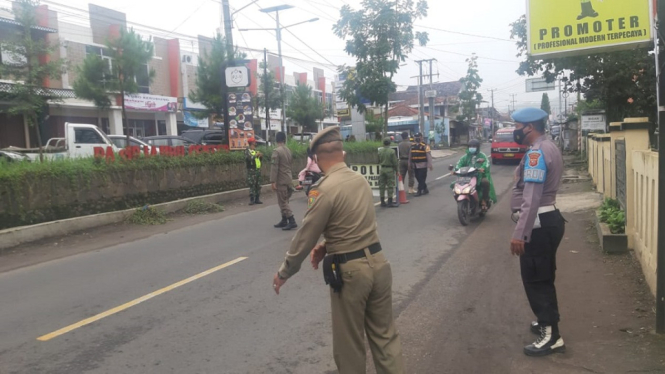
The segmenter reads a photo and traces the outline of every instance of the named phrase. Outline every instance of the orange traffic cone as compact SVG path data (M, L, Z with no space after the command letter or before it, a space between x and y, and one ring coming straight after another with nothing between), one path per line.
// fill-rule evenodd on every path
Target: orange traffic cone
M398 184L399 190L399 203L402 204L408 204L409 202L407 199L406 193L403 181L401 174L399 174L399 186Z

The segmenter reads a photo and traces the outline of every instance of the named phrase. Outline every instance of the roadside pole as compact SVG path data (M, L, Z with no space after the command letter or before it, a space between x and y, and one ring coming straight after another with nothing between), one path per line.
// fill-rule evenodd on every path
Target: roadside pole
M222 0L222 8L224 24L226 46L227 52L227 59L226 64L223 64L221 73L222 79L222 90L221 94L223 102L224 133L226 140L226 145L230 148L230 136L229 125L230 119L228 113L228 89L225 74L226 67L227 68L234 65L234 57L232 29L232 24L229 0Z
M665 130L665 104L662 93L665 92L665 77L661 74L659 65L659 43L657 43L655 56L658 75L658 82L657 87L658 95L658 158L659 164L658 169L659 173L658 206L658 231L657 254L656 307L656 332L660 334L665 334L665 194L662 193L665 188L665 137L662 132ZM656 35L655 40L659 42L662 37L660 34L659 19L665 19L665 1L659 1L657 7L656 24Z

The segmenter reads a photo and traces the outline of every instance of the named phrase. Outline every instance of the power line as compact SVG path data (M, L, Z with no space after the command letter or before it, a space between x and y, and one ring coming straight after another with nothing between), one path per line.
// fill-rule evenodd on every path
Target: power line
M461 32L442 29L433 27L416 24L414 26L419 27L432 30L449 33L479 38L489 39L494 40L510 42L515 42L514 40L495 37L481 35Z
M174 32L190 19L190 18L200 10L206 2L206 0L205 0L201 2L201 3L198 7L177 26L172 30L170 31L173 32Z

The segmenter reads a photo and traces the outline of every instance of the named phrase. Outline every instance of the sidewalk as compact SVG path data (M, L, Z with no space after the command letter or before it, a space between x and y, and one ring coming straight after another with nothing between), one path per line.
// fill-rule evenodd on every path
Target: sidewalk
M511 257L508 245L514 224L508 217L510 192L503 195L495 208L449 258L431 266L432 270L428 280L405 310L399 310L398 327L401 333L407 367L409 373L590 373L665 372L665 337L654 335L655 316L654 299L644 282L639 264L630 253L612 256L601 253L593 223L594 207L600 203L600 197L593 192L588 181L563 184L558 203L568 221L565 237L558 251L557 287L561 314L560 327L568 352L541 358L529 358L522 353L523 346L536 340L528 328L533 316L528 305L521 282L518 258Z

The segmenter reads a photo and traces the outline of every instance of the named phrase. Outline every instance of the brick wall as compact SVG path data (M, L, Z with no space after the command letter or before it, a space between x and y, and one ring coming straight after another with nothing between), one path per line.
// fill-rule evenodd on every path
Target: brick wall
M65 47L67 51L67 70L69 78L69 83L72 87L78 76L77 71L77 67L81 65L86 57L86 52L85 45L83 44L70 41L67 41Z
M155 76L150 86L150 93L156 95L167 96L171 96L170 91L170 81L169 68L168 53L167 40L160 38L153 38L153 41L155 53L155 57L149 63L150 68L155 70Z

